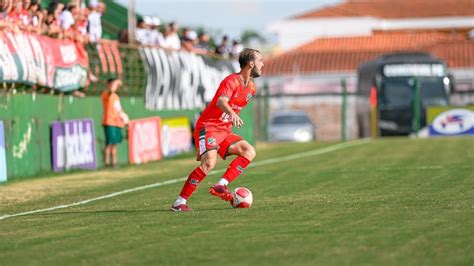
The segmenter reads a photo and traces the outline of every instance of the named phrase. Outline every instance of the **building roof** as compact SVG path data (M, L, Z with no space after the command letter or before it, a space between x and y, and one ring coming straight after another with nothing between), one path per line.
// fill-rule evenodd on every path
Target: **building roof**
M342 17L373 17L387 19L412 18L447 17L451 17L474 16L474 0L369 0L365 1L355 0L349 0L339 4L307 12L290 19L312 19Z
M446 41L438 43L427 49L427 51L431 53L444 60L448 65L448 67L455 68L474 68L474 40L465 40L461 41Z
M381 52L385 51L402 50L409 49L413 47L417 47L431 45L442 41L446 41L454 39L461 40L466 39L466 37L457 35L458 36L445 33L435 32L380 32L370 36L347 37L329 38L320 38L289 51L290 53L311 52L336 52L345 51L349 52L356 51L377 51Z
M273 57L267 60L265 64L264 71L264 75L282 75L294 73L307 74L321 72L332 72L355 71L360 63L374 59L379 56L387 53L396 52L428 52L442 59L447 63L449 67L455 68L474 67L474 40L470 40L464 35L453 35L449 33L431 32L417 32L413 33L407 32L400 32L396 33L382 33L371 36L355 37L327 38L320 38L284 53Z

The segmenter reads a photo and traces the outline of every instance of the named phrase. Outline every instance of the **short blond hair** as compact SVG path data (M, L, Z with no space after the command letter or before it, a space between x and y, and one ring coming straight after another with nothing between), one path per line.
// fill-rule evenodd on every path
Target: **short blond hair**
M239 59L238 60L241 68L242 68L250 63L256 59L256 54L262 54L258 50L250 48L245 48L240 52L239 57Z

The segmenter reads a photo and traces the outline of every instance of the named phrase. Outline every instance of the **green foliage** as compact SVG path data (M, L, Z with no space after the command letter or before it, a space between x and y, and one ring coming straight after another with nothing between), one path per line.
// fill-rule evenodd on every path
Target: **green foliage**
M259 33L258 32L253 30L248 29L244 31L241 36L241 41L244 45L248 45L251 41L255 39L261 43L266 43L266 39Z

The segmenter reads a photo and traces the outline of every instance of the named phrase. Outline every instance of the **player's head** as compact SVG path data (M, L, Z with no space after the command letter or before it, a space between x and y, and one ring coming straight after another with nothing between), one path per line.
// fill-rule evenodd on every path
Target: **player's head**
M251 69L251 77L255 78L261 76L262 70L263 65L264 67L263 58L259 50L249 48L245 48L239 55L239 60L240 68L242 69L247 68Z
M116 92L121 85L122 85L122 81L120 79L116 78L109 78L107 82L107 85L110 91L112 92Z

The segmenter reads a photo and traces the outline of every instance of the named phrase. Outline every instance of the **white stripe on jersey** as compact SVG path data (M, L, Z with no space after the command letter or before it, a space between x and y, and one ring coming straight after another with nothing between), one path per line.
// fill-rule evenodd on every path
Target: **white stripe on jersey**
M205 132L204 130L204 134L199 136L199 156L200 156L204 153L206 152L206 145Z

